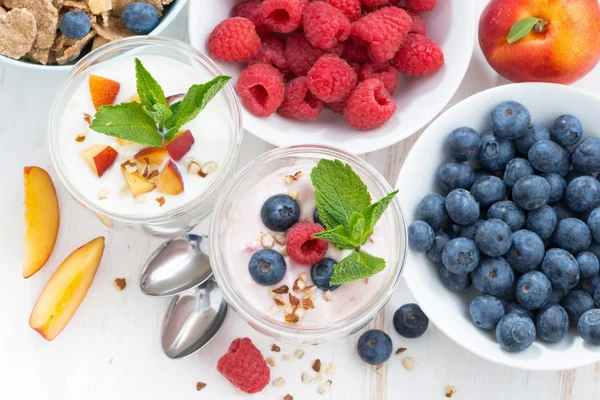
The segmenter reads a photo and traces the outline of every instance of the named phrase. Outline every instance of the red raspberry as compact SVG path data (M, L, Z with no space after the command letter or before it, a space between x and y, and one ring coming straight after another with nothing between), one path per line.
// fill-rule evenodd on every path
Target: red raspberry
M286 44L285 55L288 62L288 68L297 76L305 76L314 64L322 55L330 53L341 55L344 47L344 43L341 43L330 50L324 50L316 48L311 45L303 34L288 36Z
M323 0L327 3L331 5L339 10L352 22L357 21L362 15L361 0Z
M413 10L417 12L424 12L431 11L435 8L437 4L437 0L405 0L405 4L408 8Z
M281 37L269 34L262 39L262 43L261 50L248 62L251 64L261 63L270 64L281 70L287 69L287 61L285 57L285 40Z
M262 391L270 381L270 370L261 352L257 349L249 338L238 338L231 343L228 352L219 359L217 366L217 370L236 387L250 394Z
M388 5L390 4L389 0L361 0L362 4L367 7L377 7L381 6Z
M281 74L277 69L267 64L254 64L242 71L237 82L237 87L240 98L246 109L254 115L260 117L266 117L275 113L282 102L284 94L284 86Z
M371 60L368 54L367 48L359 46L356 42L352 40L345 41L345 46L342 55L343 58L360 63L363 63Z
M390 65L387 63L375 63L371 61L362 65L358 76L360 81L364 81L371 78L375 78L381 80L389 93L393 95L398 85L398 71L395 67Z
M357 62L355 62L349 61L348 63L353 70L357 75L357 78L361 68L361 64Z
M272 31L282 33L288 33L297 29L301 26L304 12L308 4L308 0L264 0L261 5L260 14L262 22L272 30Z
M344 116L348 123L353 127L360 130L368 130L376 128L382 125L390 119L395 113L397 108L396 104L381 80L372 78L359 83L356 88L349 96L344 111Z
M308 88L316 97L326 102L334 102L345 98L356 85L357 78L356 74L350 65L339 57L335 55L329 54L320 57L308 73Z
M352 37L356 39L359 45L367 43L369 54L372 60L378 62L384 62L390 60L398 50L413 24L411 17L401 8L392 6L385 7L363 17L352 25Z
M442 67L444 63L444 56L440 47L431 39L423 35L411 33L393 59L392 64L397 68L399 72L411 76L424 76L434 73Z
M411 17L413 21L413 25L411 29L410 28L410 33L416 33L424 35L426 35L427 28L425 19L419 13L409 9L407 12Z
M284 99L278 111L283 117L302 120L313 120L318 118L323 108L323 102L314 96L308 89L307 80L308 78L303 76L292 80L285 85L285 92Z
M321 232L325 230L322 226L316 223L306 221L295 224L289 231L286 238L286 246L288 254L293 260L300 264L307 265L312 265L320 261L324 258L328 248L328 242L322 239L316 239L312 238L313 234Z
M208 48L211 55L217 59L224 61L247 61L260 50L261 44L261 40L255 30L254 24L248 18L234 17L222 21L211 33L208 40Z
M248 19L254 23L257 34L262 38L270 32L270 29L261 22L260 14L261 0L249 0L238 4L232 9L231 13L231 17L242 17Z
M347 98L334 102L325 104L325 107L335 113L339 114L343 114L344 109L346 105Z
M335 46L339 43L347 40L350 34L351 28L350 20L340 11L327 3L321 2L313 2L308 6L304 15L304 30L307 40L315 47L323 49L329 49Z

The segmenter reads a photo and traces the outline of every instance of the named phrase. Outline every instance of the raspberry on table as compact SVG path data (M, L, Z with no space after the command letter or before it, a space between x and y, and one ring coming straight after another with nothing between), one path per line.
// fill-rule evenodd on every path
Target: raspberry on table
M352 22L356 21L361 17L362 13L362 5L360 0L323 0L327 3L331 5L339 10Z
M267 386L270 381L270 370L261 352L257 349L249 338L238 338L232 342L227 353L220 358L217 365L217 370L236 387L250 394L260 392Z
M286 246L289 256L295 261L300 264L307 265L312 265L317 263L324 258L328 248L327 240L311 238L313 234L321 232L325 230L322 226L316 223L304 221L306 222L300 222L293 226L289 231L286 238Z
M411 17L413 21L413 25L411 29L410 28L410 33L416 33L424 35L426 35L427 29L426 22L424 18L417 12L413 10L408 9L407 12Z
M347 40L345 44L344 50L342 54L342 58L352 61L360 63L366 62L371 60L370 59L367 48L359 46L356 42L352 40Z
M269 34L262 39L261 49L249 62L249 64L263 63L272 65L280 70L284 70L288 67L285 55L285 39L275 35Z
M431 11L435 8L437 4L437 0L405 0L405 4L408 8L417 12L424 12Z
M353 24L351 36L359 45L367 45L369 54L372 60L378 62L384 62L392 59L402 44L413 24L412 18L401 8L391 6L382 8L363 17Z
M381 80L389 93L393 95L398 85L398 70L393 66L388 63L375 63L371 61L362 65L358 74L359 81L364 81L371 78L375 78Z
M308 4L308 0L264 0L261 5L260 12L261 21L274 32L283 33L289 33L299 28L302 24L303 15Z
M286 43L285 56L288 62L288 68L297 76L305 76L314 64L322 55L330 53L341 55L344 47L342 42L330 50L324 50L316 48L309 43L304 34L297 34L288 37Z
M330 49L339 43L347 40L350 34L351 28L350 20L340 11L327 3L319 2L310 3L305 12L303 21L304 30L307 40L315 47L323 49Z
M290 118L302 120L313 120L318 118L324 106L322 101L317 98L308 90L307 77L303 76L304 77L298 77L285 84L285 92L284 99L278 111L278 113L287 118Z
M339 57L332 54L328 54L319 58L312 68L308 71L308 88L316 97L326 102L333 102L344 99L356 85L357 78L356 74L350 65Z
M238 4L232 9L231 13L231 17L242 17L248 19L254 23L256 32L261 38L270 33L270 28L263 24L260 15L261 0L247 0L249 1L244 1Z
M234 17L222 21L211 33L208 40L208 47L210 54L218 60L227 61L239 61L237 62L247 61L259 51L261 47L261 40L256 32L254 24L249 19L240 17Z
M393 58L392 64L402 73L411 76L423 76L431 74L439 70L444 65L444 56L440 47L431 39L423 35L410 33L403 45Z
M270 65L261 63L252 65L242 71L237 82L237 87L240 98L245 107L254 115L260 117L265 117L275 113L283 100L284 92L284 86L281 74L277 69Z
M386 89L381 80L372 78L359 83L355 89L348 98L344 112L344 116L348 123L355 128L361 130L368 130L376 128L382 125L390 119L396 112L397 106L394 100Z

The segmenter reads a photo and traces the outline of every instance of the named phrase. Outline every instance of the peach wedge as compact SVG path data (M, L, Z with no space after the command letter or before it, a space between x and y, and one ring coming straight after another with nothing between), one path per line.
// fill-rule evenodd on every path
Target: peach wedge
M46 171L38 167L24 167L25 215L25 237L24 246L23 277L27 278L31 276L44 266L52 253L55 245L59 229L59 207L54 184Z
M105 246L104 237L98 237L76 250L67 257L52 276L42 291L32 311L29 322L30 327L35 330L48 341L53 340L66 326L85 297L95 275L102 258Z

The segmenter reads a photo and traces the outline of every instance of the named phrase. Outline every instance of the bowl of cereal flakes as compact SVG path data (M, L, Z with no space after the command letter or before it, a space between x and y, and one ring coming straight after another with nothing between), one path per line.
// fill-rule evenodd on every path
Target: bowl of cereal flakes
M135 35L158 35L172 22L185 6L187 0L0 0L0 62L28 68L60 71L68 70L84 55L108 42Z

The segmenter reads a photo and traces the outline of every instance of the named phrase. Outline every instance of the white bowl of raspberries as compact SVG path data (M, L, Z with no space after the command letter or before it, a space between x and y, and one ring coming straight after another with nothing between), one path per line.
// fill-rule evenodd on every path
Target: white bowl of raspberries
M189 29L191 45L215 59L224 72L234 77L238 93L244 106L243 116L245 129L264 140L278 146L285 146L312 143L334 146L356 154L361 154L390 146L423 128L444 108L462 81L471 57L475 33L474 7L471 1L400 0L224 0L211 4L210 13L201 2L191 2Z
M503 365L532 370L559 370L570 369L600 361L600 183L596 176L600 170L600 134L596 128L600 99L591 94L566 86L541 83L526 83L502 86L479 93L454 106L431 124L415 144L404 164L397 183L403 207L411 223L408 230L409 252L404 277L417 301L431 321L454 341L481 357Z

